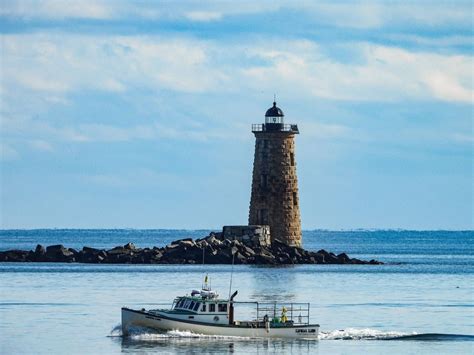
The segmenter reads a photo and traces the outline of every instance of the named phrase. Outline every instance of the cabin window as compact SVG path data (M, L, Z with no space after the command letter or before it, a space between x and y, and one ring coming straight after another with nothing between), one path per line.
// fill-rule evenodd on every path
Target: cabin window
M221 312L227 312L227 304L219 304L218 307L218 311Z
M215 312L215 304L209 304L209 312Z
M206 304L203 304L202 307L201 312L206 312Z
M197 311L199 309L200 303L198 302L194 305L193 310L193 311Z
M183 299L180 299L177 304L175 308L181 308L184 301Z
M186 309L188 308L191 301L189 300L185 300L184 305L183 303L182 308Z
M191 310L192 310L195 304L194 300L193 302L192 300L188 308Z

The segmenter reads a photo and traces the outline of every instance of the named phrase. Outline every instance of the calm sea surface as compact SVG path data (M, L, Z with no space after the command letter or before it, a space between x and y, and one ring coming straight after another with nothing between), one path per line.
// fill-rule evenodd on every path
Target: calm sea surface
M356 353L441 354L474 353L474 232L357 231L306 231L303 236L305 248L312 250L324 249L338 253L346 252L353 257L381 260L389 264L376 266L354 265L305 265L285 267L234 266L233 287L239 290L238 300L311 302L311 322L321 324L321 336L319 341L264 340L201 336L182 332L156 333L139 329L129 338L120 337L120 307L148 308L160 303L170 303L174 297L200 287L205 273L209 273L213 288L227 296L231 266L222 265L97 265L46 263L0 263L0 354L35 353L75 353L79 354L153 352L168 354L186 353L197 354L337 353ZM0 249L33 249L37 245L63 244L68 247L81 248L85 245L101 249L132 242L139 246L162 246L173 240L185 237L197 238L207 235L209 231L161 230L1 230L0 235Z

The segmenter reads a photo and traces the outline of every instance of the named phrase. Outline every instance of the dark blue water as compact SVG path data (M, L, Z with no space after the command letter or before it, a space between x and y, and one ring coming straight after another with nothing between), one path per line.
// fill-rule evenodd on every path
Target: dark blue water
M200 336L179 332L164 334L141 331L129 338L122 338L115 328L120 323L120 306L140 307L171 301L174 296L189 292L191 288L199 287L206 272L210 274L215 289L225 293L228 289L230 265L102 265L30 263L21 264L0 263L0 353L109 353L128 352L193 353L407 353L474 353L474 233L470 231L459 232L439 231L358 231L305 231L304 247L313 250L326 249L337 253L345 252L354 257L386 261L387 265L306 265L279 267L235 266L233 283L239 291L239 300L271 300L301 302L311 302L311 321L322 325L320 341L293 341L217 338ZM68 247L80 248L85 245L101 248L107 248L133 241L138 247L162 246L173 240L186 237L198 238L207 235L208 231L160 230L0 230L0 249L33 249L37 245L63 244Z

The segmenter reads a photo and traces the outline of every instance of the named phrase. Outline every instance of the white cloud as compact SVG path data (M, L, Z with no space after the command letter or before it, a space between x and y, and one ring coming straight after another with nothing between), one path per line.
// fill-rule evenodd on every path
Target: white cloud
M37 139L35 140L31 140L29 143L31 147L35 150L45 152L50 152L54 151L54 149L52 145L48 142L44 140L41 140Z
M352 130L350 127L338 124L331 124L323 123L315 121L311 121L295 119L296 122L298 122L299 129L304 132L304 136L311 139L316 137L318 140L323 139L348 138L351 134Z
M432 100L472 102L472 57L459 55L447 55L419 52L413 52L399 48L363 43L350 45L352 49L357 49L363 61L353 63L344 63L325 55L318 46L306 41L282 45L280 52L272 51L271 46L257 48L252 54L267 60L267 64L241 69L248 82L253 83L253 87L268 88L275 87L297 91L299 95L307 95L332 99L369 101L374 100L390 101L409 100Z
M124 0L91 0L75 1L53 0L11 0L3 2L0 8L0 15L25 19L39 19L62 20L70 18L101 20L111 20L124 19L131 20L150 19L154 20L169 19L186 19L192 21L216 21L228 16L252 14L266 14L278 11L295 13L299 12L309 17L318 25L325 25L352 28L377 28L391 26L399 26L418 25L434 27L464 24L470 25L472 21L472 3L468 1L451 1L387 2L362 0L338 2L330 1L317 1L263 0L256 2L245 1L236 3L232 1L222 1L218 2L210 0L171 2L132 2Z
M278 50L274 49L275 43L264 41L254 42L253 46L238 44L222 44L217 42L175 37L164 38L160 36L94 36L45 34L3 35L3 61L4 75L1 88L10 95L19 94L23 91L41 92L44 98L53 97L58 103L67 101L67 93L74 91L102 90L120 94L135 88L146 88L155 92L163 89L187 93L236 92L267 89L271 92L276 86L289 97L293 94L343 100L434 100L472 102L472 57L465 55L448 55L425 52L413 52L405 49L365 43L346 44L363 59L356 62L341 62L336 58L328 56L318 44L310 41L278 41ZM254 58L259 58L259 64L254 64Z
M408 101L425 100L468 103L473 103L473 88L472 57L465 55L447 55L425 52L414 52L399 48L363 43L347 44L361 59L354 62L342 62L328 55L319 44L306 40L278 41L278 47L271 41L255 41L252 46L238 43L223 44L218 42L178 37L146 36L92 36L50 33L3 35L2 69L3 75L0 87L2 102L2 136L23 137L33 149L47 151L60 142L114 142L159 139L181 139L197 141L216 139L237 139L236 130L246 129L239 126L229 130L233 122L228 120L215 120L223 123L209 128L182 121L162 123L158 120L126 125L95 123L84 124L84 120L54 122L48 119L48 109L60 105L69 105L74 93L93 92L97 90L104 90L116 95L137 97L136 89L157 93L172 91L199 98L201 94L276 92L289 100L323 98L338 100L373 101ZM307 132L317 137L346 137L350 132L347 127L308 122ZM9 159L19 158L15 146L6 146L3 156Z
M186 18L195 21L203 22L220 20L223 16L222 13L211 11L192 11L185 14Z
M3 35L4 53L3 59L4 77L3 85L10 87L19 85L27 89L52 93L87 89L123 92L129 87L147 87L155 90L162 88L185 92L204 92L217 87L228 78L210 63L208 44L204 41L197 41L175 38L152 37L92 36L47 34Z
M4 16L20 17L28 19L33 18L43 18L56 19L75 18L108 19L116 16L115 8L111 1L89 0L74 1L54 0L23 0L19 1L4 1L0 9L0 14Z

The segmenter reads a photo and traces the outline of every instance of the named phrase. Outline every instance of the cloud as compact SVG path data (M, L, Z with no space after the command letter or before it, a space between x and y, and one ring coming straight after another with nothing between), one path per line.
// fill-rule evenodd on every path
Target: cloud
M413 99L472 102L472 57L465 55L452 55L410 51L402 48L365 43L345 44L361 59L356 62L341 62L338 57L327 54L319 44L309 40L279 41L278 51L272 42L256 41L253 46L238 44L227 44L190 38L153 36L96 36L44 34L4 35L3 65L5 69L3 86L11 91L31 90L44 93L46 98L52 96L61 101L61 93L88 90L101 90L119 94L137 88L145 88L154 91L162 89L186 93L235 92L249 89L256 90L278 88L306 96L343 100L384 100L392 101ZM256 65L254 58L260 59Z
M228 79L218 68L212 65L208 45L205 41L197 41L179 38L145 37L63 35L49 34L3 35L4 56L2 65L5 69L3 85L7 87L20 86L27 89L52 93L82 90L99 90L113 92L123 92L132 87L147 87L154 90L165 89L187 92L204 92L218 87Z
M460 55L447 55L425 52L412 52L401 48L364 43L352 44L351 48L358 51L361 60L353 63L340 62L337 58L326 56L318 45L309 41L302 41L282 45L279 51L272 50L271 45L255 49L252 54L265 60L265 64L241 69L247 81L254 83L254 89L258 86L270 89L270 86L298 90L298 94L331 99L364 101L436 100L471 103L473 92L472 81L473 75L471 69L472 57Z
M35 150L43 152L50 152L54 151L54 149L52 145L48 142L43 140L31 140L29 143L31 147Z
M51 0L23 0L19 1L7 1L2 4L0 11L0 15L11 17L18 17L26 19L39 18L59 19L74 18L103 19L109 19L117 16L116 8L112 5L110 1L87 0L75 1Z
M298 122L299 129L304 132L304 136L310 139L315 138L319 140L322 139L328 139L332 140L338 138L345 138L350 137L353 130L349 127L344 125L336 124L328 124L320 122L312 121L308 121L295 119L295 122Z
M307 17L316 25L346 28L369 29L388 27L404 27L416 25L431 28L443 26L462 26L469 28L472 21L472 5L470 1L442 2L438 1L400 2L386 2L362 0L338 2L330 1L317 1L263 0L256 2L239 2L223 1L217 2L210 0L174 2L132 2L124 0L92 0L74 1L52 0L12 0L3 2L0 11L1 16L26 20L43 19L61 21L68 19L86 19L107 21L128 19L128 21L153 20L184 20L202 22L221 20L229 16L244 15L265 15L280 12L280 14L295 13L301 17Z
M215 118L216 125L208 126L193 125L190 118L174 118L164 125L161 118L143 121L143 117L149 117L146 109L136 122L125 124L100 122L102 117L70 120L66 117L57 121L48 119L49 109L63 106L66 112L74 97L104 91L115 97L133 98L135 107L144 106L143 91L159 98L164 92L181 97L193 97L195 107L203 96L232 95L238 93L275 92L289 100L308 100L321 99L356 101L440 101L473 104L472 56L413 51L396 47L367 43L342 44L358 57L358 61L344 61L327 51L323 44L307 40L278 40L277 43L264 39L255 40L251 44L238 42L230 43L177 36L133 36L61 34L60 33L3 34L1 97L2 137L22 137L34 150L51 151L58 143L115 142L164 139L198 141L208 141L214 139L240 139L236 132L245 130L234 121ZM308 132L316 137L346 137L351 132L347 126L307 122ZM19 158L17 146L5 147L3 155L8 159ZM199 111L205 117L212 114Z
M222 13L210 11L192 11L185 14L186 18L195 21L203 22L220 20L223 16Z

